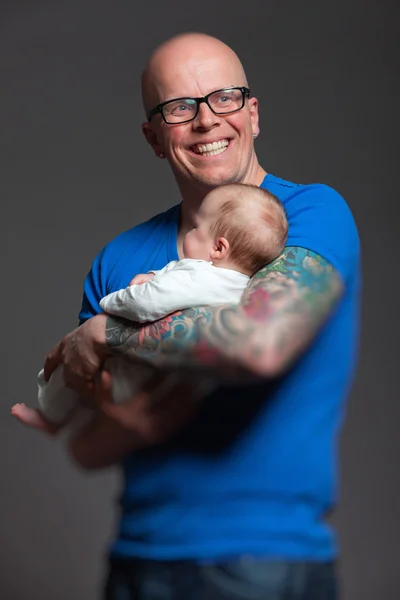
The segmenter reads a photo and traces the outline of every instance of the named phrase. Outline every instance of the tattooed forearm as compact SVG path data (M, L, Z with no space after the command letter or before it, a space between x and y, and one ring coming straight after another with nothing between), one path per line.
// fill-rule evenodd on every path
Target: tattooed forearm
M109 316L106 323L106 342L110 349L116 354L125 354L150 361L161 367L171 365L199 368L212 366L215 362L222 363L226 352L222 355L219 349L224 344L232 344L238 335L235 331L236 318L231 319L233 324L229 325L229 315L237 315L237 306L216 307L198 307L176 312L161 320L143 325L115 317ZM204 335L207 330L209 335Z
M342 292L342 283L338 274L324 259L312 252L302 248L288 247L280 257L254 275L247 288L239 306L200 307L174 313L156 322L142 325L111 317L107 319L106 332L107 343L113 352L146 359L159 366L178 365L188 368L212 368L223 372L239 374L246 371L266 375L275 374L290 364L311 340L330 313Z

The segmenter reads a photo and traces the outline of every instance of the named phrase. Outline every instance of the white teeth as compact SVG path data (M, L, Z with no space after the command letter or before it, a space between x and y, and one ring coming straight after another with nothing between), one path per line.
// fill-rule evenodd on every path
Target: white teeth
M226 147L221 148L216 150L213 150L209 152L203 152L202 155L205 156L212 156L217 155L223 153L226 149Z
M221 141L206 144L204 145L198 145L193 147L193 149L196 153L201 154L207 156L211 156L222 153L226 149L229 144L229 140L219 140Z

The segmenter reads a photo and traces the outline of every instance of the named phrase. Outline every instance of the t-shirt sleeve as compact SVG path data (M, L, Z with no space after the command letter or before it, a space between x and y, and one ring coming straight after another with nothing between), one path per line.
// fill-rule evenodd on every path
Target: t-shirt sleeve
M359 261L360 245L357 228L350 208L340 194L328 186L320 184L316 184L303 187L286 201L286 209L288 214L289 228L287 246L297 246L305 248L319 254L339 272L345 283L349 282Z
M94 260L91 268L84 281L82 305L79 315L79 325L102 311L100 305L100 300L111 292L127 284L134 275L147 271L150 266L159 267L165 264L161 257L164 255L157 250L162 248L171 226L175 229L177 220L179 216L179 204L123 232L106 244ZM155 263L149 264L145 259L141 248L148 248ZM127 282L125 277L121 278L122 273L127 274ZM150 247L153 242L157 248Z
M106 275L107 271L105 263L107 262L107 248L103 248L103 250L98 254L94 260L91 268L84 281L82 305L79 315L79 323L80 325L90 318L102 312L103 312L99 303L102 297L106 295L106 290L107 284Z

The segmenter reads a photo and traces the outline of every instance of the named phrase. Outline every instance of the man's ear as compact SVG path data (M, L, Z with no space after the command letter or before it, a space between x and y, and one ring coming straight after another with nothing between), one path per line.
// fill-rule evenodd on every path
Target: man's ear
M258 102L257 98L253 97L252 97L248 100L248 104L250 113L250 117L252 126L253 138L259 137L258 136L260 132L259 123Z
M213 249L210 255L211 260L220 260L225 259L229 251L230 246L228 241L225 237L220 237L215 240Z
M157 135L154 131L151 123L147 121L142 124L142 131L148 143L152 148L157 157L161 158L165 158L165 153L162 148L158 141Z

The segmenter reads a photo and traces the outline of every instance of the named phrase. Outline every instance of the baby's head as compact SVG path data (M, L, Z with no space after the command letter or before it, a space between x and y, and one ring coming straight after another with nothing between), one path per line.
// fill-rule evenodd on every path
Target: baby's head
M183 249L185 257L212 261L215 266L234 269L250 276L279 256L283 249L287 239L288 225L285 211L282 204L273 194L257 186L241 184L227 184L216 188L205 197L197 214L196 226L185 235Z

